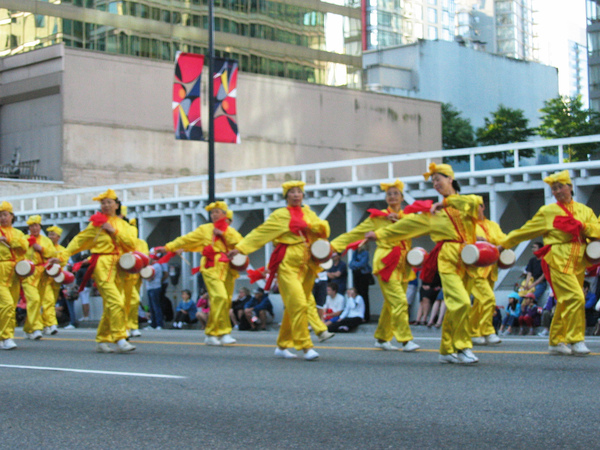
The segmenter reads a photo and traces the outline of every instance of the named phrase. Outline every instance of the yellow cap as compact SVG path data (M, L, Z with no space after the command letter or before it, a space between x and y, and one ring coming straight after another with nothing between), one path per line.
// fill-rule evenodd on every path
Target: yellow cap
M41 224L42 220L41 216L39 215L33 215L29 217L27 221L26 220L27 225L37 224Z
M569 172L568 170L564 170L560 172L557 172L544 178L543 181L548 184L551 185L558 182L559 183L572 185L573 184L570 177Z
M115 200L118 198L114 190L110 189L108 189L108 190L92 199L94 201L100 201L106 198L112 199Z
M425 180L428 180L430 176L436 173L439 173L448 177L454 179L454 173L451 165L447 164L437 164L433 162L429 164L429 171L423 174Z
M289 181L282 184L283 194L284 198L286 196L289 190L295 187L299 187L304 193L305 182L296 180L291 180L293 181Z
M49 232L53 232L60 236L62 235L63 231L63 229L55 225L53 226L48 227L46 231Z
M396 187L402 193L404 188L404 184L401 180L397 179L392 183L387 183L383 182L379 185L383 191L387 192L388 189L392 187Z
M228 205L225 202L221 201L217 201L211 203L205 207L205 211L209 212L214 209L219 209L226 213L227 213L228 209Z
M6 211L12 213L13 213L13 208L12 204L6 201L2 201L0 204L0 211Z

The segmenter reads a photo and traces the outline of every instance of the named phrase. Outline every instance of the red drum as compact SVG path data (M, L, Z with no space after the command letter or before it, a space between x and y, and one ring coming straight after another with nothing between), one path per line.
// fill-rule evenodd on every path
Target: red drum
M144 264L144 259L139 252L131 252L129 253L124 253L119 259L119 264L122 269L130 273L139 273L141 269L148 264ZM146 261L149 261L146 256Z
M322 239L317 239L310 247L310 249L312 256L317 262L322 263L326 262L331 259L333 251L329 241Z
M60 265L58 264L47 264L45 267L45 273L51 277L55 277L59 275L62 269Z
M142 259L143 263L143 267L145 267L150 263L150 259L149 256L143 253L138 251L134 251L133 253L137 255Z
M249 264L249 260L248 256L240 253L237 253L230 261L230 266L234 269L238 271L242 271L246 269L247 268Z
M15 272L16 272L18 276L25 278L34 274L35 270L35 265L32 261L28 260L22 260L18 262L17 262L15 266Z
M428 254L426 250L420 247L414 247L407 253L406 258L408 264L416 268L420 268L425 260Z
M333 265L333 261L334 260L330 259L325 262L321 263L320 264L321 268L326 271L330 269Z
M155 275L155 270L153 266L149 265L147 266L142 268L139 273L140 273L140 277L144 279L149 280L153 279Z
M496 246L487 242L479 241L474 244L469 244L464 247L461 253L461 257L464 263L468 265L473 265L479 267L486 267L497 262L499 257L499 252Z
M595 264L600 263L600 241L591 241L586 247L586 248L585 252L588 259L592 264Z
M498 263L498 267L502 269L507 269L513 266L516 262L516 255L513 251L509 249L505 249L499 254Z
M59 276L54 277L54 281L60 284L70 284L74 282L75 281L75 277L72 273L65 270L63 270L57 275Z

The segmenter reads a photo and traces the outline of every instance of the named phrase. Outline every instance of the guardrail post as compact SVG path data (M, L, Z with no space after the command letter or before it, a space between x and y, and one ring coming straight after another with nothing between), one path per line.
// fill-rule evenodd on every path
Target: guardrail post
M561 164L564 162L564 147L562 144L558 146L558 163Z
M520 154L519 156L519 151L520 150L516 149L514 151L514 167L517 168L519 167L519 160Z

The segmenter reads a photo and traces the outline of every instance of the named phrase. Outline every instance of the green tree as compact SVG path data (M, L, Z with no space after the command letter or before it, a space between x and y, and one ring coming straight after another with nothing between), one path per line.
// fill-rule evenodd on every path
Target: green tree
M501 104L496 111L491 113L491 118L484 118L484 126L476 130L477 143L484 146L510 143L525 142L530 137L535 134L535 128L529 128L529 121L525 116L523 110L509 108ZM504 167L512 166L513 151L506 151L504 152L481 154L483 160L499 159ZM520 157L532 157L535 153L533 149L525 149L519 151Z
M538 134L543 137L548 139L600 134L600 114L592 110L584 109L581 96L570 97L564 96L559 96L544 102L544 107L539 110L542 114L541 119L541 124L538 129ZM565 159L567 162L576 161L584 161L589 159L591 154L598 153L599 148L597 143L570 145L565 148ZM546 149L545 153L550 152Z
M442 103L442 141L443 149L457 149L473 147L477 144L474 137L474 130L469 119L461 117L461 112L455 109L451 103Z

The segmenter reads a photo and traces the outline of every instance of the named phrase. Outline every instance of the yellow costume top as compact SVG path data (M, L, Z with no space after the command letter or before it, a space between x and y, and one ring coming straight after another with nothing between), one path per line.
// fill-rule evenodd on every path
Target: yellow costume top
M177 238L165 245L165 249L170 252L180 249L192 252L202 252L201 269L201 273L209 272L218 277L221 281L225 280L229 266L228 261L221 261L221 255L226 253L242 240L241 234L231 226L228 226L221 238L214 235L215 224L211 223L206 223L198 227L193 231ZM210 251L211 247L214 253Z
M506 238L506 235L497 223L486 218L483 220L477 220L476 229L476 234L477 238L483 238L485 241L498 246L502 240ZM479 267L471 266L468 270L470 276L480 278L488 278L490 275L492 281L497 281L498 277L498 268L497 263L486 267Z
M30 245L25 254L25 259L32 261L35 265L35 272L30 276L23 279L23 283L29 284L37 286L44 273L46 261L50 258L56 256L56 249L53 242L47 237L41 234L35 238L37 243L43 248L41 252L34 250L33 245ZM34 236L29 235L28 238L32 238Z
M549 266L566 274L581 274L588 263L583 261L585 253L586 244L583 242L573 241L573 236L554 227L554 219L558 216L567 216L567 213L556 203L542 206L534 216L520 228L509 233L505 239L500 242L501 247L510 248L523 241L542 236L545 245L551 245L550 251L543 258ZM571 213L575 219L583 223L582 234L587 238L600 238L600 225L592 209L578 202L571 201L568 205L564 205Z
M378 274L386 265L381 261L396 247L400 247L401 252L399 262L392 276L400 281L405 280L409 281L415 278L414 273L406 262L406 253L411 249L412 243L412 239L404 239L393 236L383 241L378 241L373 260L373 275ZM336 252L343 252L349 243L355 242L363 238L368 231L375 231L384 228L393 223L389 218L377 217L369 217L350 231L339 236L330 243ZM407 216L401 210L397 213L399 219ZM392 213L387 209L383 209L382 212Z
M263 246L267 243L272 241L276 244L282 244L293 245L306 243L307 238L309 243L319 238L325 238L329 237L330 231L329 223L325 220L321 220L307 205L302 205L303 218L308 227L308 232L305 239L304 237L291 232L289 227L291 216L290 212L288 208L279 208L272 213L265 222L246 235L243 240L235 246L241 253L246 254L252 253Z
M17 229L11 226L7 227L0 227L1 235L7 238L9 247L3 244L0 244L0 284L9 288L14 278L14 267L17 262L22 259L29 246L27 239L24 233Z
M434 214L427 213L415 214L409 214L393 224L375 231L378 241L389 241L393 239L409 239L428 234L434 242L450 241L443 245L438 258L438 273L457 273L462 276L465 272L465 267L459 254L465 243L475 243L475 221L478 215L478 207L482 202L481 197L474 195L461 195L453 194L444 199L444 208Z
M135 240L131 231L131 226L126 222L117 216L109 216L108 221L115 230L115 234L112 236L100 227L96 227L91 223L73 238L63 253L67 257L85 250L89 250L93 254L115 254L120 255L126 252L134 250L135 246Z

